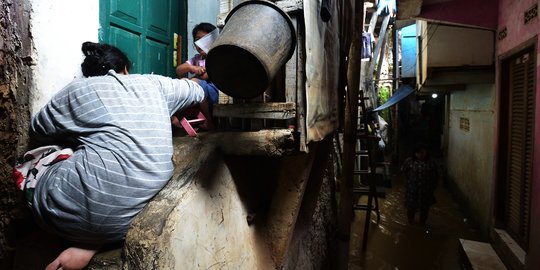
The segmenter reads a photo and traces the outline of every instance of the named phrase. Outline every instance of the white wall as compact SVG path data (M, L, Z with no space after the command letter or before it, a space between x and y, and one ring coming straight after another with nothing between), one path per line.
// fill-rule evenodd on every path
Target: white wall
M99 16L99 1L73 0L57 0L53 1L39 0L30 0L32 6L31 23L31 29L34 45L34 52L33 59L36 64L33 68L33 81L30 89L31 93L30 98L32 102L31 107L31 114L35 114L53 95L76 77L82 76L80 65L83 59L81 46L84 41L98 42Z
M188 0L188 9L187 32L188 39L187 43L188 51L187 57L190 58L194 56L197 52L194 47L193 43L192 30L194 26L202 22L207 22L217 26L217 17L219 13L220 1L218 0L207 0L203 1L199 0Z
M494 57L494 32L489 30L467 28L432 24L428 24L427 31L427 36L422 37L428 41L427 47L428 53L427 59L429 67L476 66L492 65Z

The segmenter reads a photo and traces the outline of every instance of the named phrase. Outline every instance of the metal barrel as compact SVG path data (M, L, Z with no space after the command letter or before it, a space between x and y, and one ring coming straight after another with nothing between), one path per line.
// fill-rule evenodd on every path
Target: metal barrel
M224 27L208 53L206 61L206 67L210 80L223 92L230 96L240 98L253 98L263 93L269 86L277 72L293 55L296 45L296 38L295 29L289 16L272 2L252 0L243 2L235 7L226 18Z

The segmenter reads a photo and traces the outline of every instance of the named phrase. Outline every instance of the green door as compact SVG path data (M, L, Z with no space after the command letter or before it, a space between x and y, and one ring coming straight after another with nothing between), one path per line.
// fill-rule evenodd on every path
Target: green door
M175 33L185 37L186 27L186 0L100 0L100 28L99 41L116 46L126 53L133 64L130 73L147 74L151 73L175 77L175 65L176 49L174 45L174 37ZM186 43L186 38L182 38L183 43Z

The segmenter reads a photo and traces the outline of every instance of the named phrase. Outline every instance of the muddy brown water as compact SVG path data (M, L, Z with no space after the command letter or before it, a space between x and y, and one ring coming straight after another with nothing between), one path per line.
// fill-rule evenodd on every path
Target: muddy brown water
M352 225L349 264L349 269L356 270L360 269L371 270L423 270L442 269L446 270L463 269L463 256L460 252L459 238L475 240L480 240L478 234L461 211L447 190L439 185L435 193L437 202L431 209L426 225L422 226L418 224L408 225L404 203L405 188L401 177L395 177L392 181L392 188L387 188L385 198L379 198L380 212L380 221L377 225L376 213L372 212L366 250L362 251L362 244L365 216L365 211L356 210ZM360 197L359 202L365 202L367 198Z

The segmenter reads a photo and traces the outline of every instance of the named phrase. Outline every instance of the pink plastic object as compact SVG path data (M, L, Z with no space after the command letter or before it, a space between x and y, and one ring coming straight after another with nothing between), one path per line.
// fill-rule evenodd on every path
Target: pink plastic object
M198 125L199 125L206 122L206 119L202 113L203 112L198 112L197 117L197 118L188 120L186 117L183 117L180 122L182 126L186 131L190 137L196 137L197 133L193 125L197 124Z

